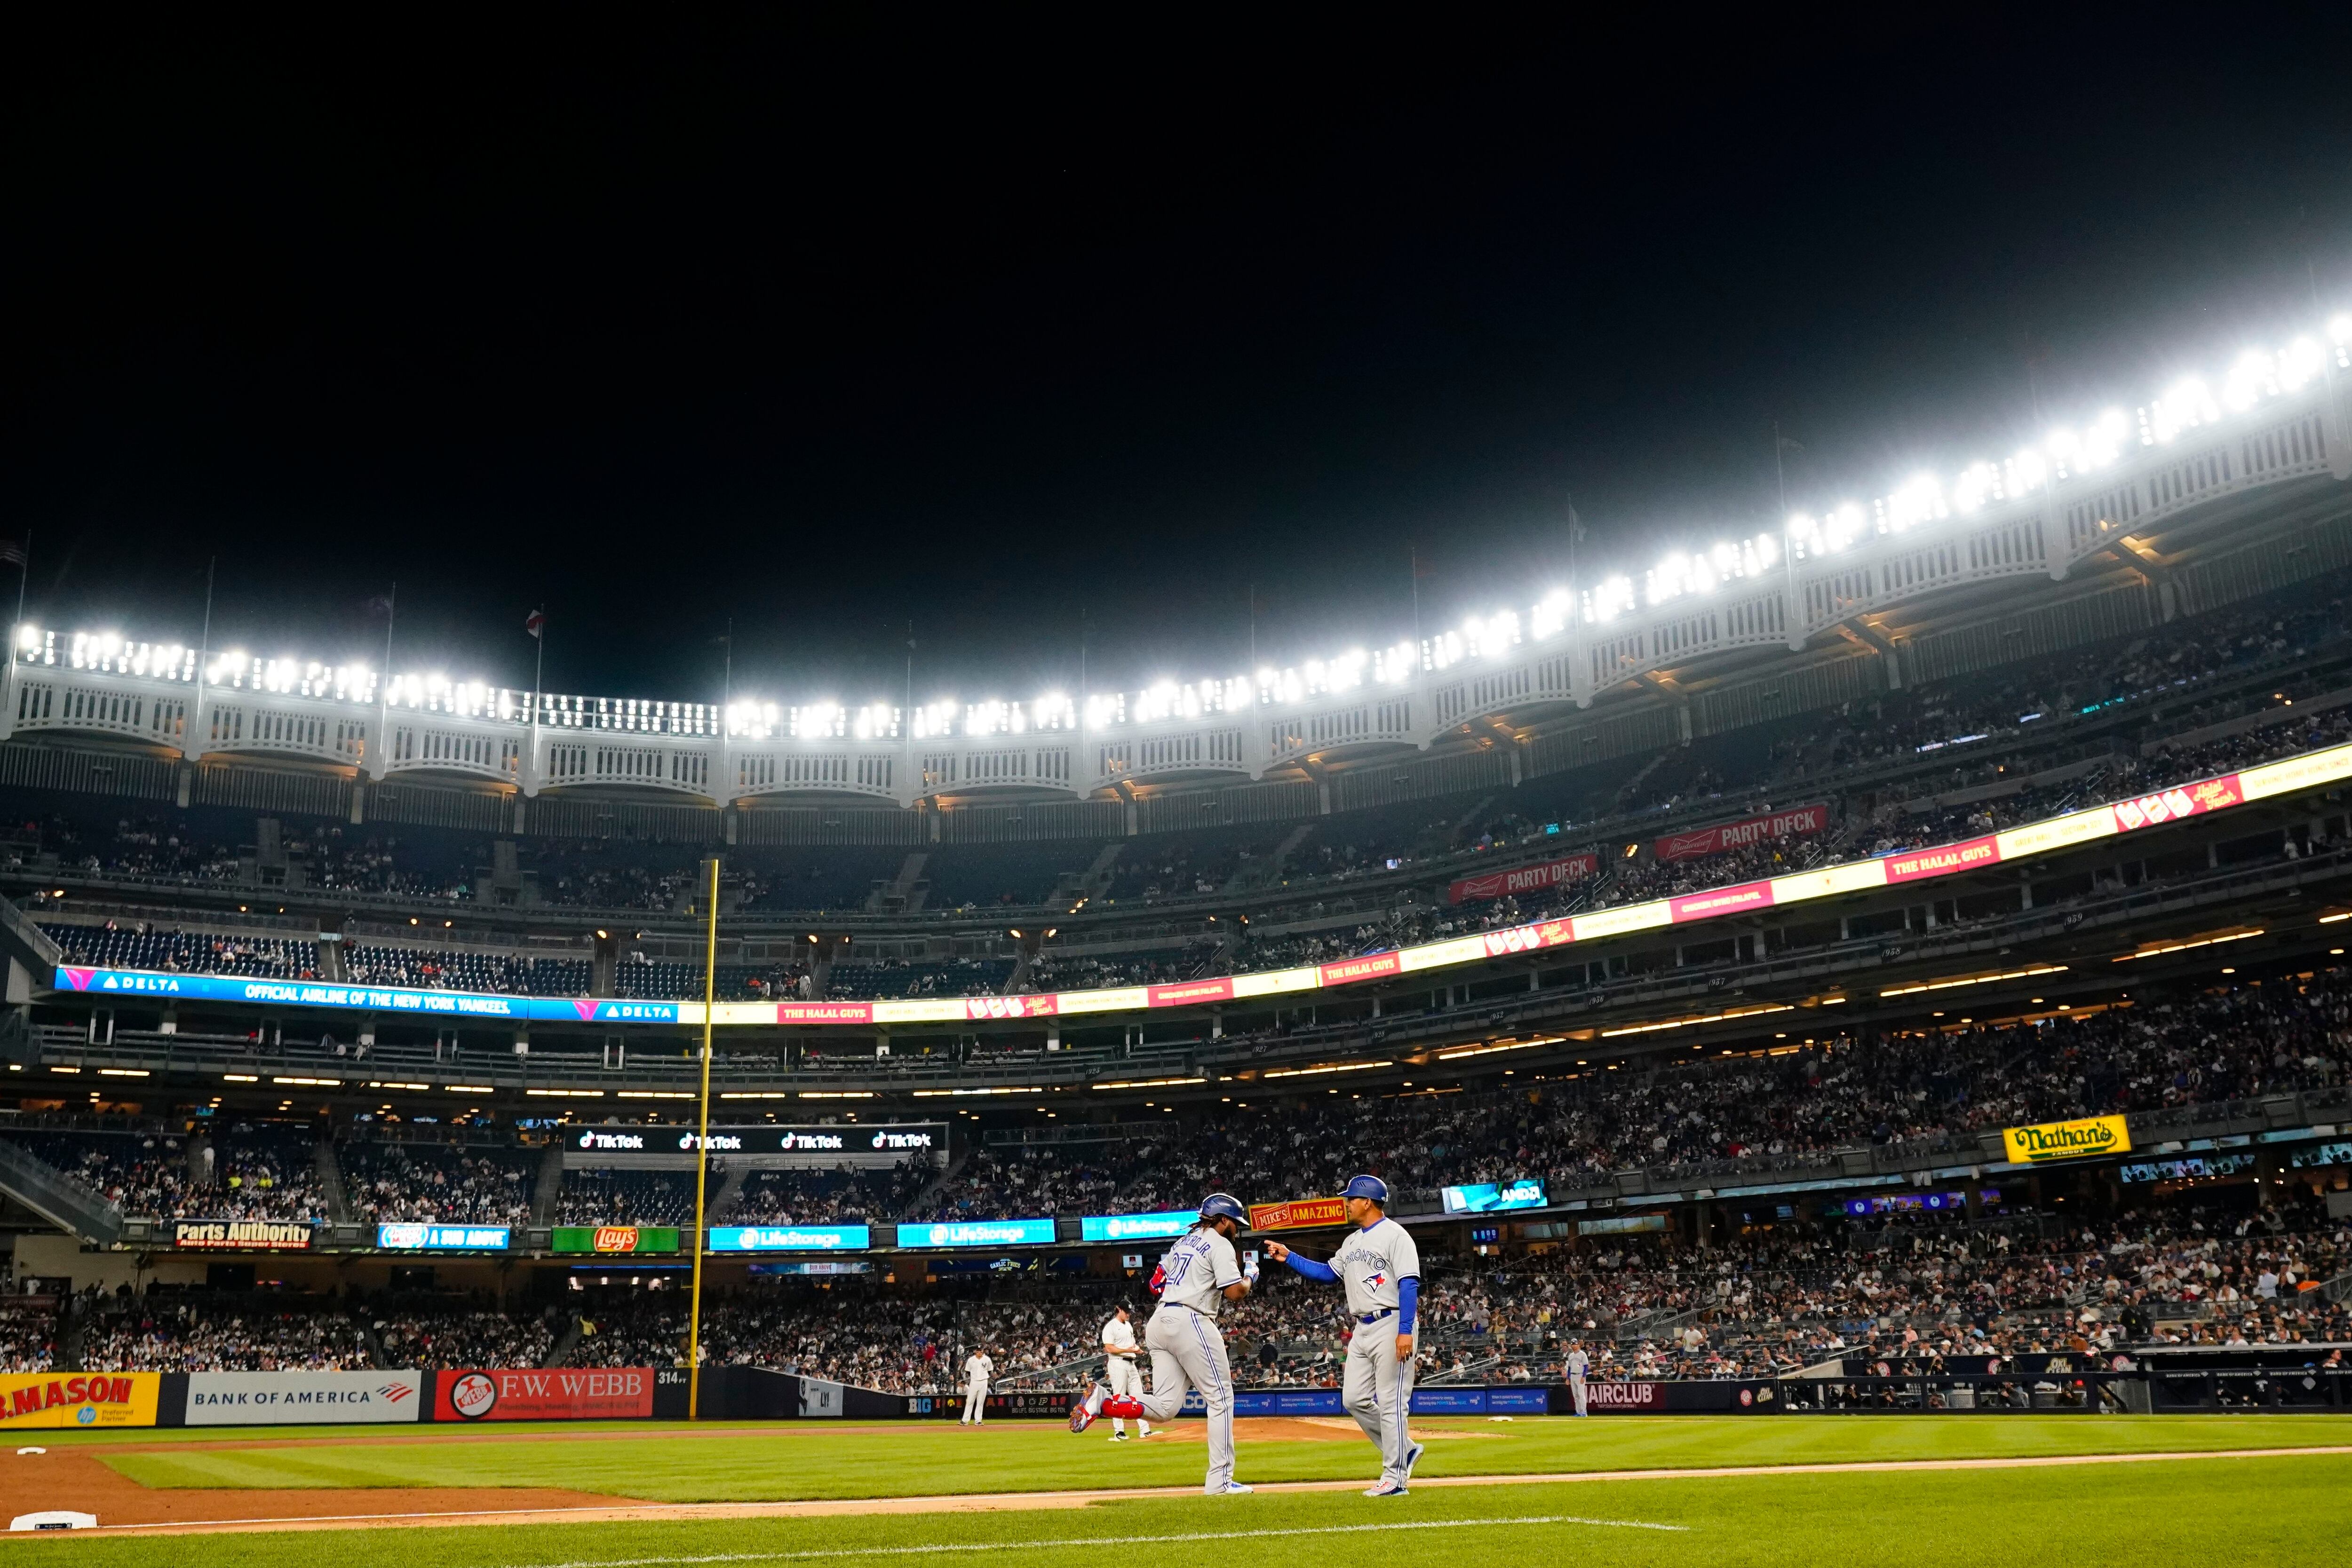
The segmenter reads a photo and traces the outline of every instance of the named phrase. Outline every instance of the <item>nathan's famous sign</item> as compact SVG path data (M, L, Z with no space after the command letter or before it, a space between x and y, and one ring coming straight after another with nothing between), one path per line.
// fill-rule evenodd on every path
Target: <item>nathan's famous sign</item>
M2118 1114L2004 1129L2003 1138L2009 1158L2013 1162L2036 1163L2129 1151L2131 1146L2125 1116Z

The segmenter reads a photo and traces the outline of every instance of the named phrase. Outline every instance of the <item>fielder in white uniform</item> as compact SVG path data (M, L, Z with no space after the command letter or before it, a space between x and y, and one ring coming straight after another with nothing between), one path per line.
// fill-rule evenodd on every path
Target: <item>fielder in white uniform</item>
M1420 1280L1417 1247L1408 1230L1383 1214L1389 1190L1380 1177L1359 1174L1343 1189L1348 1218L1357 1227L1328 1265L1301 1256L1277 1241L1267 1244L1268 1255L1306 1277L1344 1284L1349 1312L1354 1319L1343 1380L1343 1404L1381 1454L1381 1477L1364 1495L1375 1497L1404 1496L1423 1448L1410 1438L1409 1421L1413 1378L1413 1348Z
M984 1406L992 1372L992 1360L982 1349L975 1349L964 1364L966 1382L966 1399L960 1423L978 1425L984 1423Z
M1591 1363L1580 1342L1572 1344L1564 1361L1564 1372L1572 1396L1575 1416L1584 1416L1589 1414L1587 1405L1588 1396L1586 1381Z
M1113 1396L1138 1397L1144 1392L1137 1339L1131 1322L1129 1309L1123 1302L1116 1309L1115 1315L1102 1326L1101 1342L1107 1363L1106 1382ZM1127 1438L1125 1419L1113 1416L1113 1441L1123 1441ZM1148 1437L1150 1434L1150 1422L1139 1418L1137 1424L1140 1437Z
M1233 1243L1246 1222L1246 1209L1231 1195L1214 1192L1202 1201L1198 1224L1165 1253L1151 1281L1161 1301L1147 1326L1143 1342L1152 1354L1152 1393L1114 1396L1104 1385L1091 1385L1070 1416L1070 1430L1083 1433L1100 1414L1166 1423L1177 1415L1190 1387L1199 1386L1207 1410L1209 1459L1203 1491L1212 1496L1249 1493L1254 1489L1234 1480L1234 1386L1226 1347L1215 1318L1223 1301L1245 1298L1256 1280L1255 1265L1243 1270Z

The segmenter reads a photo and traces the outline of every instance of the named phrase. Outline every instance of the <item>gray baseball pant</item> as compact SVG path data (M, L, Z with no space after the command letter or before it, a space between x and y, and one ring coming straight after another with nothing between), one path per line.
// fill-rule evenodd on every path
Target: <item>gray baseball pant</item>
M1414 1366L1397 1353L1398 1314L1391 1312L1372 1323L1357 1323L1350 1339L1343 1380L1343 1404L1381 1452L1382 1478L1404 1485L1408 1479L1407 1458L1412 1444L1408 1427Z
M1225 1343L1216 1322L1185 1307L1164 1303L1153 1312L1143 1340L1153 1359L1152 1393L1136 1396L1145 1420L1164 1424L1177 1416L1189 1388L1198 1386L1207 1410L1209 1459L1203 1491L1218 1493L1233 1479L1235 1458L1234 1434L1234 1386Z

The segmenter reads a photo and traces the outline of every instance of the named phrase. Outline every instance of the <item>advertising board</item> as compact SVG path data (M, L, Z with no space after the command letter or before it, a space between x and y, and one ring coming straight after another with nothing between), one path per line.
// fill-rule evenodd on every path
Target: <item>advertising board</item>
M201 1372L189 1374L184 1422L190 1426L415 1422L423 1418L424 1374L412 1368L393 1370L228 1373Z
M2121 1113L2004 1129L2002 1135L2008 1157L2014 1163L2040 1163L2127 1152L2132 1148L2126 1119Z
M653 1368L556 1369L467 1369L439 1372L436 1376L432 1420L473 1422L537 1419L588 1419L650 1417L653 1414L656 1375Z
M1084 1241L1113 1241L1180 1237L1189 1230L1198 1218L1196 1212L1190 1209L1143 1214L1083 1217L1081 1225Z
M1478 1184L1444 1187L1441 1194L1446 1213L1480 1213L1544 1207L1547 1203L1545 1184L1539 1179L1523 1179L1506 1184Z
M950 1249L1051 1244L1055 1239L1055 1222L1050 1218L1009 1219L900 1224L896 1227L896 1245L902 1249Z
M313 1244L313 1227L309 1221L183 1219L173 1221L173 1247L177 1249L202 1250L276 1251L308 1250Z
M708 1233L708 1247L711 1252L743 1252L865 1250L871 1246L869 1227L863 1225L835 1226L789 1226L712 1227Z
M507 1226L491 1226L409 1222L378 1225L375 1244L379 1249L405 1251L425 1250L508 1250L512 1231Z
M0 1375L0 1428L154 1427L162 1375L153 1373L60 1374Z
M551 1233L551 1250L559 1253L631 1254L675 1254L680 1250L680 1231L675 1227L601 1226L597 1227L554 1227Z
M1250 1228L1255 1231L1264 1231L1323 1227L1344 1224L1346 1219L1345 1202L1340 1197L1296 1199L1279 1203L1254 1204L1249 1207Z

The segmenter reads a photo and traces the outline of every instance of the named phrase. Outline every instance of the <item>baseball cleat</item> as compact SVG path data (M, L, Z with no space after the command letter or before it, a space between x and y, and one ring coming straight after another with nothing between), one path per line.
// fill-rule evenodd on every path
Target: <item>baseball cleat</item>
M1254 1487L1235 1481L1229 1481L1223 1486L1207 1493L1206 1495L1231 1495L1248 1494L1254 1492Z
M1074 1433L1084 1433L1094 1422L1099 1414L1103 1401L1102 1391L1099 1385L1090 1383L1080 1401L1072 1408L1069 1417L1069 1429Z
M1407 1495L1408 1490L1405 1485L1392 1479L1384 1478L1362 1494L1371 1498L1396 1497Z
M1113 1433L1108 1440L1114 1442L1124 1442L1129 1440L1129 1435L1123 1432Z
M1414 1469L1425 1450L1425 1446L1420 1443L1413 1443L1407 1452L1404 1462L1404 1479L1409 1483Z

